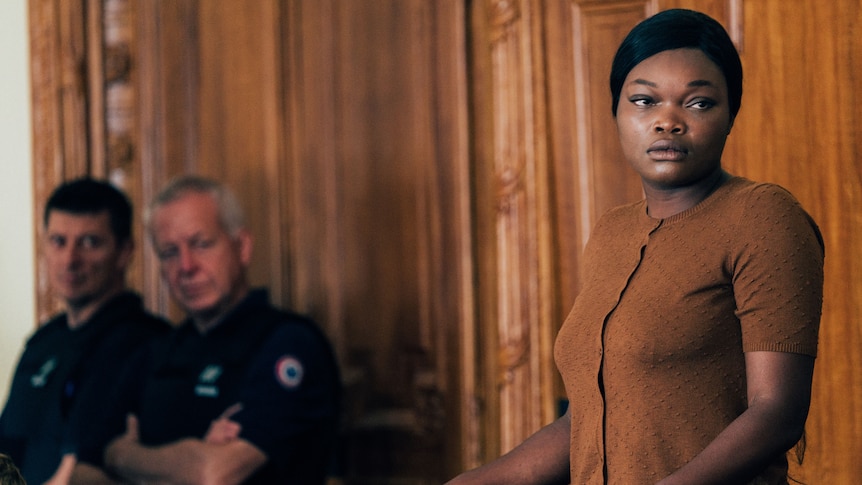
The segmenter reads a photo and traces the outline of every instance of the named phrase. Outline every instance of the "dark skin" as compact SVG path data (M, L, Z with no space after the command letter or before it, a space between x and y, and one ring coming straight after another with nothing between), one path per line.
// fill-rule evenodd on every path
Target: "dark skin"
M692 208L704 200L730 177L721 167L721 155L733 122L729 109L726 81L720 69L698 49L676 49L659 53L641 62L628 75L622 89L616 120L623 154L641 178L649 215L655 218L666 218ZM760 351L745 353L748 408L733 421L699 454L683 467L659 481L658 485L744 484L759 473L767 463L793 446L802 434L810 403L814 358L799 354ZM550 484L568 481L570 421L568 414L544 428L509 453L486 465L456 477L450 484L491 484L495 483Z
M625 157L641 178L650 216L657 218L664 218L686 210L701 202L727 178L721 167L721 156L733 122L728 106L726 82L720 69L699 51L691 49L679 49L660 53L643 61L632 69L624 83L616 118L621 148Z

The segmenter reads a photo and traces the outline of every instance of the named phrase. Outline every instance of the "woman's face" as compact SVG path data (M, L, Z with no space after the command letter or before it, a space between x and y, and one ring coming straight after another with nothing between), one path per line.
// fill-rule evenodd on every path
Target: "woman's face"
M663 51L644 60L630 71L622 87L616 120L621 146L625 157L642 179L643 183L657 189L670 189L687 186L703 180L721 167L720 159L732 122L729 108L726 81L720 69L701 50L687 48Z

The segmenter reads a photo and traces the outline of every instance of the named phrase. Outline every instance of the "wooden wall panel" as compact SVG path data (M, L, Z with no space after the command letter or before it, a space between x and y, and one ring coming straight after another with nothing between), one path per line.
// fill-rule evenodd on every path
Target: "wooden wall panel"
M202 2L195 0L183 0L176 2L134 2L137 29L136 58L140 62L138 107L144 178L147 182L142 199L147 201L172 177L182 173L199 173L227 182L237 193L245 207L254 237L254 252L250 273L251 284L269 286L274 302L285 303L282 255L288 251L282 238L280 205L271 203L280 199L280 164L284 149L280 135L284 121L280 64L280 28L277 21L280 3L255 1L233 2ZM157 274L155 259L148 259L147 296L154 307L176 319L180 318Z
M477 256L478 334L482 368L482 457L487 460L511 449L557 415L558 407L552 391L556 375L551 354L555 326L556 290L553 283L549 172L547 153L546 115L541 1L484 1L471 4L471 26L472 52L471 79L473 118L472 131L474 156Z
M169 178L182 172L198 172L228 181L246 205L256 243L251 282L268 286L275 301L313 315L332 338L344 368L348 407L341 470L354 483L438 483L476 456L472 264L464 11L462 1L318 2L89 0L85 2L35 2L31 9L36 34L50 33L50 43L34 40L35 98L41 115L33 118L41 149L52 162L36 181L49 187L75 173L109 174L121 166L125 178L138 184L132 196L140 209ZM175 319L181 318L158 276L157 262L147 247L142 258L145 296L149 306ZM463 446L462 438L472 433L473 445Z
M552 324L554 338L568 313L579 290L580 257L593 225L604 212L612 207L643 198L640 179L630 168L622 156L612 115L608 81L612 59L621 40L634 25L658 8L655 1L645 0L603 1L583 1L564 0L546 3L544 28L545 48L547 57L548 117L548 137L552 191L548 193L553 215L554 278L557 301ZM561 379L557 375L551 394L561 401L567 400Z
M197 62L195 29L187 27L196 24L196 4L191 1L171 2L133 2L132 7L135 28L133 46L134 81L137 94L136 116L139 133L139 151L141 160L142 196L137 202L144 206L156 193L171 175L192 170L196 145L189 140L197 140L198 109L196 96ZM182 318L181 312L171 301L166 286L162 283L158 268L158 263L148 238L144 238L141 257L144 263L144 297L147 305L174 320Z
M789 189L819 223L826 244L825 291L819 350L815 371L813 400L807 428L807 449L802 467L794 468L794 476L808 484L853 484L862 476L862 374L862 331L858 321L862 312L862 174L862 135L859 130L862 114L859 103L847 102L847 94L862 91L862 45L857 28L862 20L862 2L855 0L817 2L765 0L743 2L744 14L742 21L744 40L742 55L746 79L741 111L731 135L725 158L730 171L755 179L776 182Z
M650 2L645 1L625 2L574 2L574 32L573 45L575 81L576 113L577 121L574 128L574 134L580 142L576 161L580 199L577 209L581 226L581 250L586 242L586 238L599 216L612 207L642 198L640 180L629 168L616 141L616 129L611 112L608 82L611 64L616 48L629 29L647 15Z
M42 240L42 216L46 200L55 187L65 179L87 173L88 167L86 126L88 122L84 70L86 60L84 2L60 2L56 0L30 1L28 8L30 36L32 95L34 203L34 215L40 219L34 225L38 245ZM41 257L41 251L36 250L36 289L37 318L41 323L61 308L50 291L45 265Z
M130 192L139 209L171 175L194 170L231 181L250 210L256 242L253 282L271 286L275 300L315 316L331 336L344 366L349 408L342 466L349 483L434 483L505 451L557 414L555 400L564 397L551 355L554 336L577 292L580 251L597 216L610 206L640 198L639 181L621 159L610 113L607 79L612 53L627 30L643 17L664 8L685 7L706 11L726 24L741 51L746 71L744 104L726 151L727 166L733 173L782 184L795 194L821 224L827 244L827 292L805 462L793 474L807 483L852 483L860 475L862 391L859 316L862 312L862 274L858 242L862 228L862 172L859 167L861 105L847 98L859 88L862 53L857 30L862 21L861 1L807 2L800 0L481 0L400 0L240 1L30 0L36 211L57 182L84 173L114 177ZM131 282L144 290L148 305L176 317L144 237ZM40 317L55 310L41 265L36 267Z
M251 284L269 286L274 303L286 303L283 287L290 280L281 272L284 243L280 224L282 219L279 201L283 182L279 163L284 159L282 136L284 116L282 95L279 9L281 1L244 0L227 2L198 1L197 33L199 74L196 106L199 111L195 170L227 182L237 191L243 203L254 238L254 252L250 272Z
M344 364L347 408L344 467L351 483L438 483L455 472L471 452L462 446L461 433L470 432L470 401L460 376L473 372L473 365L462 362L462 337L471 327L473 311L470 264L469 195L467 157L464 37L456 19L464 17L459 2L391 1L362 2L356 1L293 2L284 12L286 63L284 67L288 149L286 227L293 249L289 259L293 298L299 308L318 315L331 329Z
M29 3L31 39L31 60L32 91L35 213L39 218L36 228L36 240L41 241L41 218L46 200L55 187L64 181L85 175L109 179L128 194L131 200L139 201L143 188L135 127L135 106L130 45L134 30L129 2L124 0L89 0L69 1L39 0ZM37 276L37 315L40 322L62 308L51 293L42 257L36 260ZM136 256L127 275L131 287L141 289L144 285L145 262ZM143 246L143 231L134 230L133 237L138 248ZM135 221L140 222L140 204L136 204Z

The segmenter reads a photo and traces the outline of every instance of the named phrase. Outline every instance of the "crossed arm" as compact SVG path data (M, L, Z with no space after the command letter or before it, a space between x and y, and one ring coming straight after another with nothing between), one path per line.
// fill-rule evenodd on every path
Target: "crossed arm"
M191 484L214 485L240 483L266 462L267 456L254 445L239 437L240 426L228 418L233 413L230 409L213 423L204 439L187 438L165 445L153 447L144 446L139 442L137 418L128 416L126 432L108 445L105 454L105 463L110 475L104 470L82 463L75 465L70 484L116 484L121 483L144 484Z

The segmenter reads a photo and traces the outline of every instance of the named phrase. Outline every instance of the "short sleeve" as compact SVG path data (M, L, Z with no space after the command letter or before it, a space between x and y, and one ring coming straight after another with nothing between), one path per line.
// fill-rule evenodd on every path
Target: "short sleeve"
M288 461L296 454L296 450L311 445L308 440L329 429L333 429L338 415L338 392L339 386L335 364L329 344L316 328L300 324L287 324L278 326L262 347L251 366L239 394L243 409L234 418L242 426L241 437L259 448L270 457Z
M770 184L758 184L749 192L737 224L737 250L733 266L733 285L738 317L742 325L744 351L776 351L798 353L816 356L819 327L822 306L824 246L820 230L816 224L790 193L780 187Z

